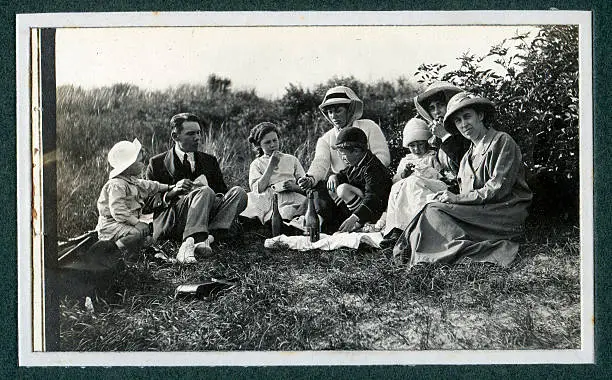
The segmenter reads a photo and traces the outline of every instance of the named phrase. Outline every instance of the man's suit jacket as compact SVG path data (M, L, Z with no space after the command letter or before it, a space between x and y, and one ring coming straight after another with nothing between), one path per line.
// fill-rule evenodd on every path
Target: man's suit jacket
M146 179L153 180L166 184L173 185L183 179L195 180L199 176L203 174L207 177L208 185L215 193L225 193L228 189L225 183L217 160L214 156L201 152L195 152L195 171L192 173L189 167L185 166L175 153L174 148L155 156L150 159L145 175ZM157 194L149 200L145 208L150 211L155 211L155 215L161 209L165 208L162 200L164 194Z

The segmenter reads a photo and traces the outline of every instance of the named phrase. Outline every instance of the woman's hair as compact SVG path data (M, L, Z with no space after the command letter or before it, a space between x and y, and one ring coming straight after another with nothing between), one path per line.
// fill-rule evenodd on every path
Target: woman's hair
M278 128L274 123L268 122L263 122L258 124L252 128L249 135L248 140L253 146L254 149L258 156L262 156L264 154L260 144L263 137L270 132L274 132L279 136Z
M483 114L483 118L482 122L486 129L487 129L491 128L494 118L495 114L488 108L481 105L475 104L465 107L465 108L474 110L474 112Z
M493 109L493 112L485 107L480 106L476 106L475 108L476 112L480 112L484 115L483 119L483 123L484 125L487 129L491 128L495 119L495 113Z
M426 107L430 107L428 106L434 101L438 101L447 104L449 100L446 95L444 91L439 91L426 99L425 104ZM429 112L428 109L427 112Z

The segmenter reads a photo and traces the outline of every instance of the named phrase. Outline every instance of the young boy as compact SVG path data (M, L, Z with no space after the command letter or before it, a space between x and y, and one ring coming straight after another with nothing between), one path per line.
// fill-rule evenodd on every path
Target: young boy
M367 222L376 222L386 208L388 198L392 183L389 171L384 165L367 147L367 136L361 129L353 127L345 127L339 133L335 144L332 148L337 149L347 166L337 174L333 174L338 185L337 189L329 189L332 197L341 210L344 220L339 228L340 232L353 232Z
M81 269L96 271L113 270L124 254L141 248L151 236L150 225L139 220L145 201L148 197L158 192L168 191L171 186L154 181L145 180L138 178L144 167L142 160L141 144L136 138L133 142L121 141L114 145L108 153L108 161L113 168L109 175L109 179L102 188L97 204L99 215L96 231L100 240L91 247L81 261Z

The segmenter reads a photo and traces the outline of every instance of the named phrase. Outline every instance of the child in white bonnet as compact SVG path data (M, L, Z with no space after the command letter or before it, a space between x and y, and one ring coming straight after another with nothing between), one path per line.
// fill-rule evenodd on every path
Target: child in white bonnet
M375 229L381 231L389 243L394 242L401 234L411 220L430 199L435 193L447 189L447 184L443 182L442 167L437 158L436 151L429 145L428 141L432 134L426 122L420 119L414 118L406 123L403 133L403 146L410 151L400 162L393 178L393 184L389 198L387 210L375 225Z
M436 156L436 151L429 145L428 141L432 134L426 122L420 119L412 118L405 126L403 133L403 146L409 149L409 153L401 159L396 173L392 181L396 183L414 173L424 178L437 179L441 178L440 172L442 168Z
M132 141L120 141L111 148L108 154L108 161L113 168L109 175L109 179L103 187L97 202L99 216L96 228L100 241L93 245L88 252L87 257L88 265L97 270L110 269L127 253L136 251L152 239L150 225L139 220L146 199L154 193L168 191L171 186L157 182L138 178L144 166L141 145L137 138Z

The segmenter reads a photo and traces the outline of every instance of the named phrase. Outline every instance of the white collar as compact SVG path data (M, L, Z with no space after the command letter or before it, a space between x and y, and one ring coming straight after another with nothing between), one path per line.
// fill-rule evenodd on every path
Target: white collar
M487 139L488 133L489 135L490 128L486 129L484 134L477 144L473 144L472 153L472 154L476 155L477 154L482 154L485 150L489 140Z
M177 155L181 161L182 161L185 154L187 154L187 155L189 159L193 159L194 157L194 152L183 152L176 143L174 147L174 148Z

